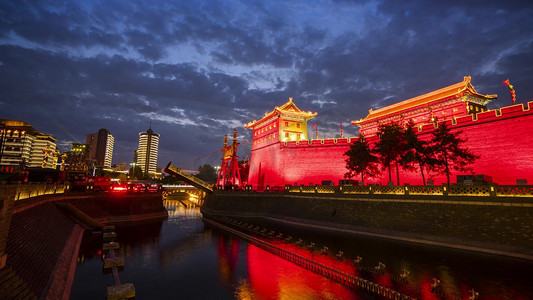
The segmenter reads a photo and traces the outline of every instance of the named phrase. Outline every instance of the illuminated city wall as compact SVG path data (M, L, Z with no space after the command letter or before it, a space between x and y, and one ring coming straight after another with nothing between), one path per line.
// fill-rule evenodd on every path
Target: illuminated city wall
M310 145L308 141L303 141L299 143L293 142L287 142L286 146L282 142L281 151L281 158L284 178L286 184L297 185L321 184L324 181L330 180L337 184L339 179L343 179L346 172L344 154L349 148L348 138L338 139L312 140Z
M273 143L267 146L256 149L251 152L249 176L248 177L248 183L256 188L262 189L266 187L266 185L275 186L283 186L285 183L282 176L283 172L280 166L280 159L281 155L279 142Z
M470 115L457 118L455 124L447 121L453 131L463 130L463 137L469 140L463 145L476 154L481 156L472 166L474 174L481 174L491 176L494 182L501 184L516 184L516 179L526 179L529 184L533 183L533 101L524 105L520 104L480 113L475 117ZM252 150L249 184L259 189L270 187L298 184L298 185L321 184L323 180L330 180L338 184L338 179L343 179L346 172L344 154L349 148L349 143L344 139L326 139L320 140L294 142L282 142ZM422 185L422 179L419 171L411 172L400 170L400 184ZM385 169L380 177L374 178L364 182L386 184L388 180L388 173ZM419 134L422 139L428 139L434 126L430 124L423 127ZM432 178L437 185L446 182L445 174ZM455 182L456 175L466 174L462 172L452 171L451 176L451 182ZM370 137L368 140L371 146L377 141L377 137ZM396 174L393 168L393 180L396 184ZM356 176L355 180L361 179Z

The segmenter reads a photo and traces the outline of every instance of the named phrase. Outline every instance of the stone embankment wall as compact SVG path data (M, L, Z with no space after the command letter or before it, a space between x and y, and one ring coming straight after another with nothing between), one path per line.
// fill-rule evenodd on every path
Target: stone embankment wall
M267 218L282 222L290 222L355 233L422 243L533 259L533 197L497 197L413 195L381 195L280 193L217 192L206 200L202 209L203 216L218 215Z
M82 221L69 211L54 204L64 203L77 208L94 221L104 224L130 224L164 219L169 215L163 206L161 193L134 194L130 193L118 194L87 192L62 193L58 195L50 192L22 200L17 196L30 185L15 186L0 186L0 258L4 265L0 267L0 295L7 295L8 299L30 297L53 299L68 299L76 265L76 260L83 233L83 228L91 225L85 223L80 226L75 220ZM42 188L36 185L32 185L38 191L60 191L56 188Z

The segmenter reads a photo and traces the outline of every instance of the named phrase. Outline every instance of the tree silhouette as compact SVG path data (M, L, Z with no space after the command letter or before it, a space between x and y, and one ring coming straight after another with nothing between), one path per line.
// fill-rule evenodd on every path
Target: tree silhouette
M426 185L424 170L432 170L438 162L435 158L433 150L429 142L419 139L418 135L416 134L413 120L411 120L406 124L406 128L404 129L405 145L404 153L400 161L400 163L404 169L412 171L416 168L412 164L417 165L421 173L423 184Z
M433 137L431 141L433 151L435 155L436 163L436 167L440 170L444 169L447 177L447 184L450 185L450 168L451 168L457 171L463 171L468 170L467 165L472 164L479 156L460 146L468 140L460 138L461 130L451 134L449 127L444 122L439 124L437 128L432 133Z
M130 168L129 173L130 178L133 179L144 179L145 177L145 173L144 175L142 169L140 166L136 165L134 165L134 166Z
M350 148L344 155L348 157L345 160L348 171L345 175L345 178L351 178L361 173L361 181L364 186L364 179L365 175L369 177L373 177L378 170L377 166L378 158L374 155L367 142L364 136L360 134L358 139L354 141Z
M198 167L198 169L199 173L195 176L202 180L208 182L216 182L218 176L214 167L208 164L205 164Z
M376 143L375 150L383 167L388 169L390 183L392 180L391 169L391 164L394 163L396 167L397 183L399 186L399 172L398 168L400 160L404 152L406 142L402 128L397 123L391 123L393 124L380 125L378 129L378 136L380 140Z

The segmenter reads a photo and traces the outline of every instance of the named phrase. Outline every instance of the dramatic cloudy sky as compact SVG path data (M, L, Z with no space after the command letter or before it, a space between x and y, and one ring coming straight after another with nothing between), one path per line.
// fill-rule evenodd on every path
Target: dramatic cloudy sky
M59 139L61 150L69 150L69 142L85 142L85 135L107 128L116 137L113 163L130 162L138 143L138 133L150 128L161 134L159 163L162 167L169 161L181 165L220 149L224 136L236 128L244 141L250 139L250 132L242 126L292 98L301 109L316 112L321 137L339 136L339 122L344 124L345 133L355 136L356 128L348 122L367 116L368 108L377 108L462 81L464 75L471 75L474 86L482 94L498 94L499 98L491 107L510 105L510 95L501 82L509 77L517 92L519 102L533 100L533 1L454 1L316 1L237 1L44 1L0 1L0 118L22 120ZM210 155L184 168L196 168L199 163L219 164L218 156ZM250 144L244 144L240 156L250 152Z

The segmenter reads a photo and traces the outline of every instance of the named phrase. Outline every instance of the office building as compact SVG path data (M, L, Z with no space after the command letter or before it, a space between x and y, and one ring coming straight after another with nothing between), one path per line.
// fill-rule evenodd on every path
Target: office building
M137 153L137 159L136 164L142 169L143 173L147 175L152 178L155 177L160 177L157 173L157 163L158 151L159 139L160 135L156 133L150 128L145 132L139 133L139 145Z
M111 168L113 151L114 143L114 138L107 129L102 128L96 133L88 134L86 140L86 144L88 144L90 148L90 153L89 157L93 160L95 167L110 169Z

